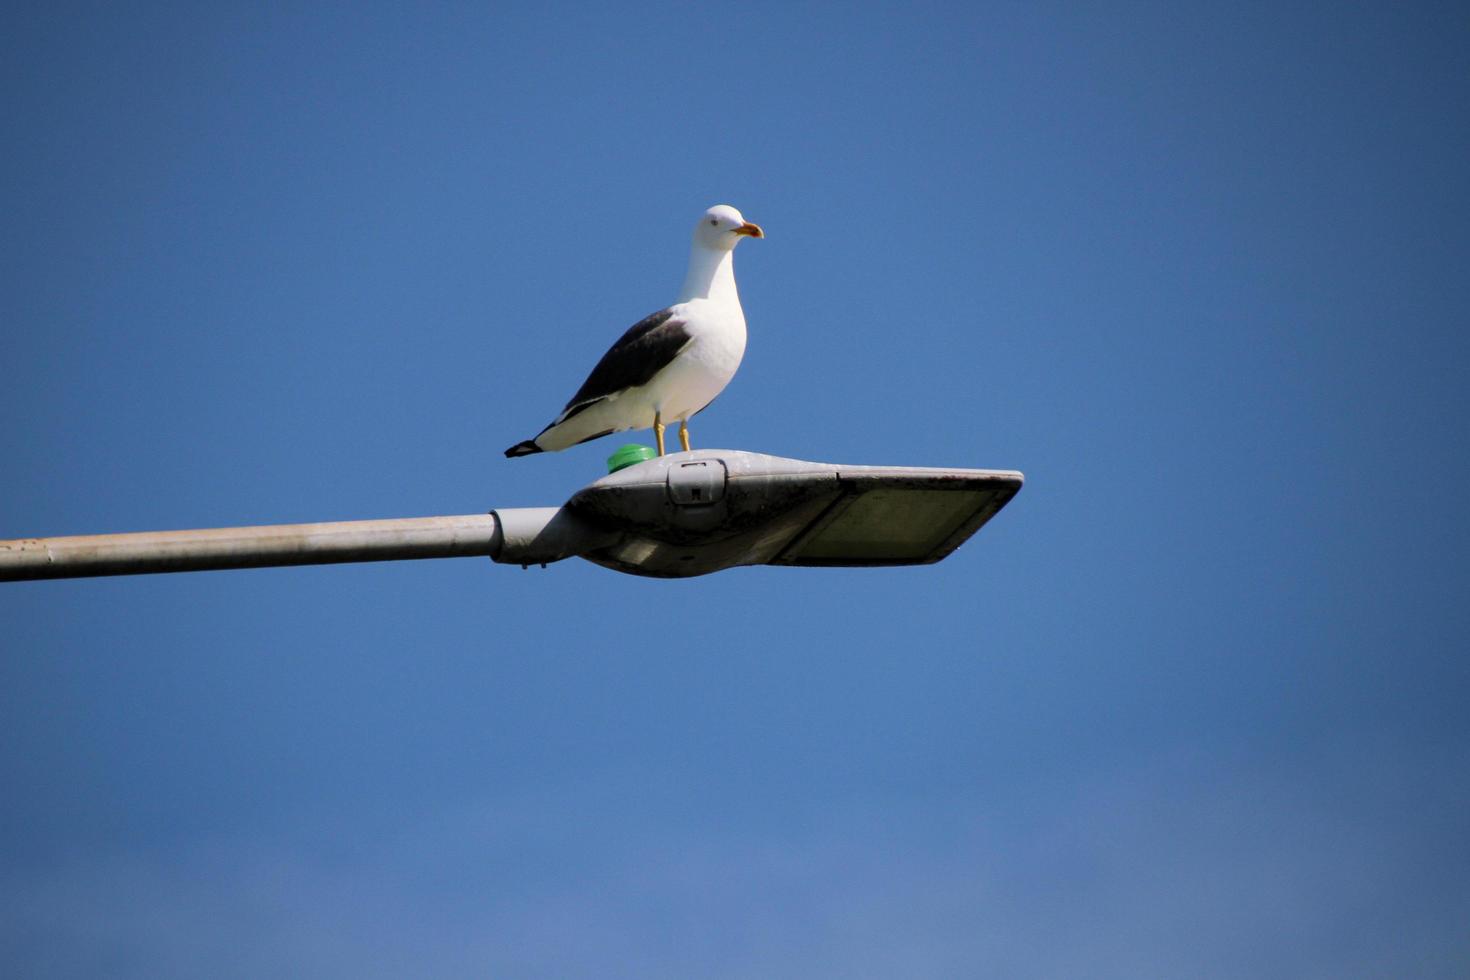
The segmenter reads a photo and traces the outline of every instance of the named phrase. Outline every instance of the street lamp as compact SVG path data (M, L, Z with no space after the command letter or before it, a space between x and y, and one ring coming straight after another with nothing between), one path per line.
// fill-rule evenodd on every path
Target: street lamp
M742 451L710 449L676 453L623 466L578 491L561 507L500 509L479 515L28 539L0 541L0 581L420 558L480 556L529 567L576 556L619 571L654 577L690 577L740 565L869 566L925 564L941 560L971 536L1021 489L1023 475L1013 471L839 465L807 462Z

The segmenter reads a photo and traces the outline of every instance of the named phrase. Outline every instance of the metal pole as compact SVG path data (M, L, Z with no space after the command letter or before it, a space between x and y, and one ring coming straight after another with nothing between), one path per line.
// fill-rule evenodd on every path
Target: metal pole
M8 581L369 561L480 556L498 557L503 541L500 518L491 514L210 529L0 540L0 581Z

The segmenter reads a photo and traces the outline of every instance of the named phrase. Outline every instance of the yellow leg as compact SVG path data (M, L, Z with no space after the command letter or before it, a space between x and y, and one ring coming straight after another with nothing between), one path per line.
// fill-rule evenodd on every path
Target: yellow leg
M665 454L665 427L660 417L656 415L653 427L656 439L658 455L661 456Z
M687 427L687 420L681 420L679 430L679 437L683 451L690 451L690 445Z

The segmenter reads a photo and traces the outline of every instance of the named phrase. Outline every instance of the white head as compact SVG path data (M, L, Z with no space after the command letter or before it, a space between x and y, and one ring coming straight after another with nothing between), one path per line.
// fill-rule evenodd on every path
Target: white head
M743 237L764 238L764 233L758 225L746 221L738 210L728 205L717 205L707 210L701 217L695 227L693 235L695 243L711 249L726 251L733 249Z

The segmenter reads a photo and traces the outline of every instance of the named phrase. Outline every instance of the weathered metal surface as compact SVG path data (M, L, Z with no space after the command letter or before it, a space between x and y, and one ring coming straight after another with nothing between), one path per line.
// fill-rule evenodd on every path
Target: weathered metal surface
M613 535L606 543L581 551L581 557L616 570L653 577L690 577L738 565L764 564L865 566L932 563L941 559L965 541L1019 490L1024 479L1018 472L824 464L731 450L710 449L670 454L622 469L582 489L569 500L564 510ZM960 509L933 540L920 540L904 549L891 549L882 533L857 545L864 555L814 554L802 545L843 517L852 504L879 488L893 499L891 506L869 509L868 521L898 528L917 497L954 494Z
M576 556L611 539L611 533L587 524L564 508L511 508L492 512L500 521L501 543L493 559L501 563L522 565L545 564Z
M0 540L0 581L8 581L370 561L483 556L496 556L501 546L500 522L493 514L469 515L98 535Z
M654 577L690 577L744 564L855 566L923 564L941 560L972 535L1019 491L1024 479L1020 472L823 464L717 448L670 454L619 470L577 491L562 508L515 508L479 515L29 539L0 542L0 581L402 559L483 556L505 563L542 564L577 556L619 571Z

